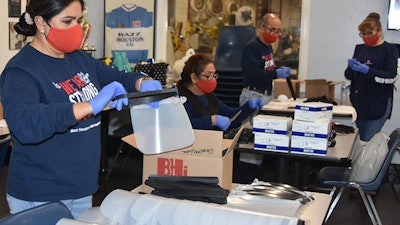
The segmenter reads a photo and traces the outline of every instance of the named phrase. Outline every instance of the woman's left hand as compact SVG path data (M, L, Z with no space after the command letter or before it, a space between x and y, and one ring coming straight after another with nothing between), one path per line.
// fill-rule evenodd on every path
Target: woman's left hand
M152 91L161 90L162 90L162 87L160 82L156 80L144 80L140 85L140 92ZM157 101L146 104L153 108L158 108L159 104L159 101Z

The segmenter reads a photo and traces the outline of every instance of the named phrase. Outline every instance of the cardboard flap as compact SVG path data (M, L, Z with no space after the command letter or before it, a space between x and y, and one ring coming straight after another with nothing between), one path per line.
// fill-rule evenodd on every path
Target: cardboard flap
M222 154L222 151L226 149L232 145L232 140L227 139L227 142L223 141L223 132L219 131L207 130L200 130L194 129L194 138L195 136L194 144L188 147L176 150L171 152L172 154L190 155L205 157L221 158ZM137 145L135 137L132 133L130 135L123 137L122 140L137 149ZM235 136L236 142L238 138Z
M341 81L328 81L325 79L312 79L308 80L305 80L305 97L308 98L326 96L329 100L334 100L334 92L335 88L334 86L341 83Z
M226 149L225 147L223 148L224 150L227 149L227 152L222 156L224 157L234 150L234 148L244 128L245 127L241 127L236 134L233 139L225 139L223 140L227 142L225 144L229 146Z

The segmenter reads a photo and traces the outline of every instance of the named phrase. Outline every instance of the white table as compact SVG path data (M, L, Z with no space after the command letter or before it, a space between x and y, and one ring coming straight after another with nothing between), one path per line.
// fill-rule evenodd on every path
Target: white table
M315 192L306 192L311 194L314 198L314 200L309 202L305 205L301 205L296 212L293 217L299 218L304 221L306 225L319 225L323 224L324 219L330 204L331 200L331 195L327 194ZM132 190L132 192L139 193L150 193L151 188L145 185L141 185ZM279 216L288 216L284 212L280 213L273 214ZM233 184L233 188L234 187L241 184ZM260 208L254 211L260 212ZM250 225L252 223L249 221Z

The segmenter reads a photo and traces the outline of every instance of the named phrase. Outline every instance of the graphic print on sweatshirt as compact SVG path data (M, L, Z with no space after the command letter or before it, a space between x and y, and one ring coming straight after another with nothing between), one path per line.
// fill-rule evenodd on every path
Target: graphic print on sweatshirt
M95 85L90 81L89 74L87 73L80 72L68 79L57 83L53 82L53 85L58 89L60 89L64 91L68 96L69 100L71 103L75 103L87 101L95 97L99 92Z
M271 53L269 54L268 54L264 56L262 56L262 59L265 61L264 66L264 70L274 70L274 62L272 53Z

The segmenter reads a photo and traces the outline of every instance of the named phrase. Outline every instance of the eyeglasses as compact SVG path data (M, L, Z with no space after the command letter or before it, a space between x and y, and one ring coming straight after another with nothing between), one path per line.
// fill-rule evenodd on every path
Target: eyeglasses
M377 33L377 30L371 30L373 31L360 32L359 35L361 38L366 37L371 37Z
M281 29L279 28L269 28L265 26L263 26L264 30L266 30L271 34L276 34L281 35Z
M218 74L216 73L208 75L201 74L199 75L206 78L206 80L218 79L216 78L218 78Z

